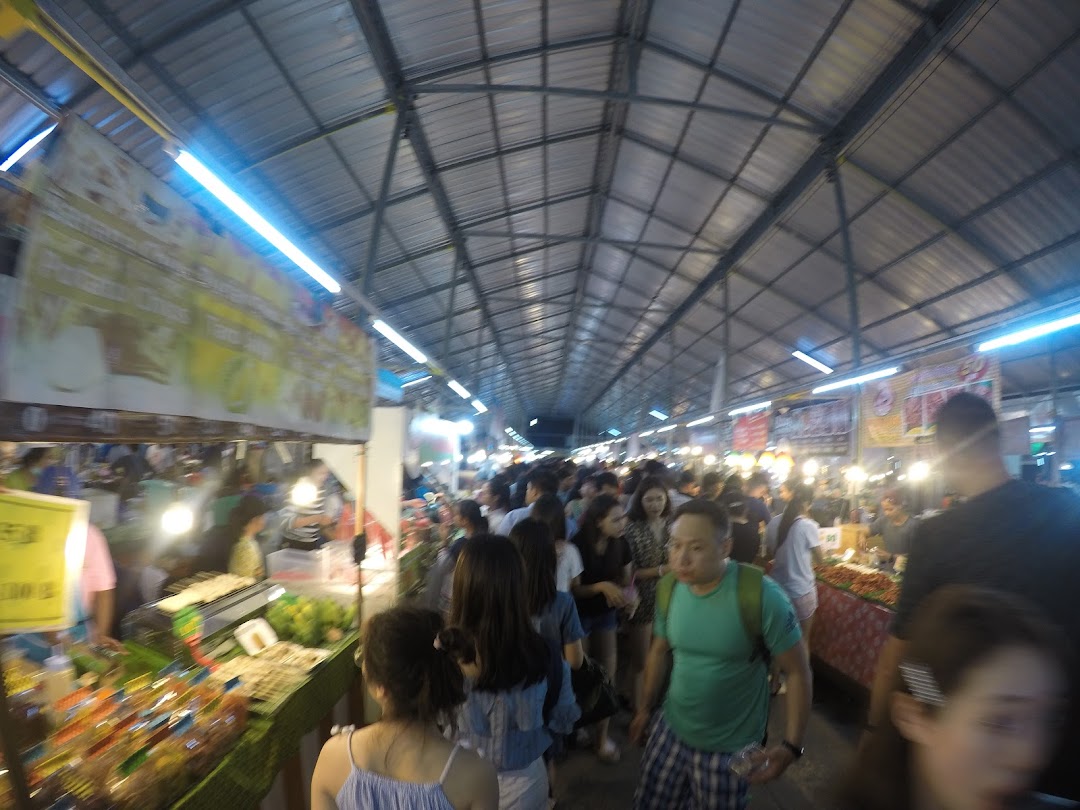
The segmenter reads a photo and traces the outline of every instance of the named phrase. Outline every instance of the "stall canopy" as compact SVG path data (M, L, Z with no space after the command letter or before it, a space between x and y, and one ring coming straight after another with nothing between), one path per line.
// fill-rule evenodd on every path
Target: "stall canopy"
M583 432L640 428L653 408L673 416L708 410L720 356L727 355L725 400L736 405L811 386L822 373L792 356L799 349L842 374L940 344L968 344L1008 320L1036 320L1080 307L1080 91L1080 3L1051 0L520 0L466 3L449 0L199 0L177 4L143 0L43 0L38 5L78 41L101 52L110 76L160 109L188 135L183 145L212 162L240 193L477 397L519 428L536 413L579 415ZM163 140L36 34L23 31L0 45L0 150L5 156L46 126L59 109L70 109L197 205L220 213L220 204L177 168ZM1002 357L1004 393L1049 385ZM402 372L417 366L384 341L379 363ZM355 295L337 295L331 302L345 317L365 321ZM1077 367L1056 367L1054 386L1076 385ZM408 396L446 395L437 375ZM299 276L290 262L266 247L265 260Z

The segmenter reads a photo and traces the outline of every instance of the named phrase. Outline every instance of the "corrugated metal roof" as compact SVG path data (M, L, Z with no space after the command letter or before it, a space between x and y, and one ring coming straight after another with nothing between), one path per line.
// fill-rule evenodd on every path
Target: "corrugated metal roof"
M823 142L837 148L852 243L864 362L871 362L1080 296L1080 4L1048 0L485 0L193 0L179 5L140 0L61 0L60 5L195 141L187 145L215 162L266 215L347 280L364 282L386 160L397 150L369 292L400 328L509 419L558 410L629 432L655 404L689 412L706 408L726 317L730 318L730 390L738 397L761 396L816 379L789 351L801 347L844 371L853 363L845 269L835 188L826 175ZM134 157L227 223L215 202L175 172L160 140L39 38L25 33L0 46L0 73L72 108ZM45 124L46 116L7 85L0 85L0 151L5 155ZM1037 385L1018 360L1010 360L1007 385ZM716 287L718 261L730 265L727 302ZM851 132L839 126L865 108L877 111ZM405 133L397 132L399 92L408 103ZM381 360L404 370L409 361L384 347ZM455 270L458 239L470 263ZM950 34L927 47L937 30Z

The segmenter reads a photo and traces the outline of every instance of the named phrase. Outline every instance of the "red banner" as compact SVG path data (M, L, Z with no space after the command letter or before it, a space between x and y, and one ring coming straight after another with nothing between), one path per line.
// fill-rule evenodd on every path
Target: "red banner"
M769 414L768 410L755 413L742 415L735 420L733 430L733 450L740 452L755 452L765 450L768 444Z

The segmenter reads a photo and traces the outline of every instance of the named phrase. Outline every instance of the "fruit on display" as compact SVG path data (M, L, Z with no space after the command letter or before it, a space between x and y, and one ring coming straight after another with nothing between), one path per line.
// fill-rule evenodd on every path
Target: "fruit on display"
M281 640L294 642L304 647L317 647L331 645L340 641L356 622L356 605L345 607L335 600L328 598L315 599L306 597L293 597L286 595L275 601L266 614L266 619Z

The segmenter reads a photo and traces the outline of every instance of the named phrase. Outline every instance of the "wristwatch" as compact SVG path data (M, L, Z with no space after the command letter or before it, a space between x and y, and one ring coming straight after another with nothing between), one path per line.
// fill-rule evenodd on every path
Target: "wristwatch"
M785 739L781 741L780 745L788 750L792 753L796 760L801 759L805 753L805 749L796 745Z

